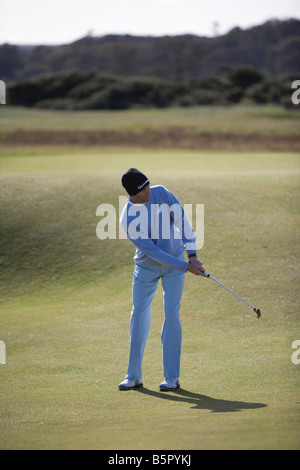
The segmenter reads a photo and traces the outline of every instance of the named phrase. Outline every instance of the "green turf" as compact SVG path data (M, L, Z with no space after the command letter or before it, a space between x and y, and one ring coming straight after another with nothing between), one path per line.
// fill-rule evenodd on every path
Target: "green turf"
M220 106L206 106L186 108L146 109L137 109L122 111L80 111L82 112L44 110L3 106L0 110L0 132L4 133L17 130L21 128L26 130L37 129L67 129L71 130L94 129L104 130L111 129L121 131L142 132L149 129L154 130L162 130L183 128L198 132L211 133L255 134L264 135L299 135L299 124L300 116L297 108L287 109L274 105L248 105L244 104L226 107Z
M6 343L7 363L0 366L0 449L299 449L299 366L292 364L292 343L299 338L299 154L277 153L236 154L118 149L1 148L0 161L0 339ZM199 255L206 269L218 279L262 310L262 318L258 321L254 312L209 279L200 279L188 273L182 304L183 343L181 380L182 390L176 393L159 393L158 386L162 378L160 334L162 322L162 292L160 286L154 301L151 328L144 359L144 390L120 393L116 386L125 377L128 354L128 332L131 304L131 283L134 249L127 240L99 240L96 236L96 208L103 202L118 205L118 195L124 195L120 185L120 175L131 165L139 166L149 177L152 184L163 184L177 195L183 203L205 203L205 244Z

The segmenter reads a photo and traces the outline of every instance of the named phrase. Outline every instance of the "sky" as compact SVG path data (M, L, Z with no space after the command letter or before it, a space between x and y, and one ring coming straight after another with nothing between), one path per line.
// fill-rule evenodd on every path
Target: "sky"
M300 0L224 0L0 0L0 44L6 43L22 45L31 45L42 44L53 45L70 43L87 35L100 36L108 34L130 34L136 36L158 36L186 34L194 34L200 36L213 36L227 33L231 29L238 26L244 29L261 24L271 19L284 19L295 18L300 19Z

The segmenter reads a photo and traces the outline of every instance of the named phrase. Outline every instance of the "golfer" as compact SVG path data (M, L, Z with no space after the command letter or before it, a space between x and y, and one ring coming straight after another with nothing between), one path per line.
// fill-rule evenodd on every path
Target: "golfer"
M180 365L182 334L182 329L180 319L180 304L183 291L186 271L206 277L203 273L205 271L197 257L195 235L182 206L174 195L163 186L151 186L148 179L141 171L131 167L122 177L122 184L128 194L128 200L121 214L120 223L130 241L135 245L136 249L132 289L133 301L130 324L129 359L127 374L125 380L119 384L119 390L128 390L143 386L142 365L144 351L150 327L151 309L153 299L160 279L162 283L164 302L164 321L161 333L161 339L163 355L163 375L165 379L159 386L161 391L169 391L179 388ZM184 251L186 251L190 262L185 261Z

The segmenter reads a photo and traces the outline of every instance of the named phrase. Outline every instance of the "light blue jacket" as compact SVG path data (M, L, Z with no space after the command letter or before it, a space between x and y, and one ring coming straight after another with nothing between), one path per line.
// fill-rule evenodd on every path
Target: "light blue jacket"
M183 254L186 250L188 254L196 252L196 247L195 234L193 229L185 214L183 207L175 196L163 186L152 186L149 201L143 204L132 204L129 199L122 212L120 219L120 224L130 240L136 246L136 253L134 258L137 265L150 268L156 268L162 265L181 271L186 272L188 267L188 262L184 261L184 256Z

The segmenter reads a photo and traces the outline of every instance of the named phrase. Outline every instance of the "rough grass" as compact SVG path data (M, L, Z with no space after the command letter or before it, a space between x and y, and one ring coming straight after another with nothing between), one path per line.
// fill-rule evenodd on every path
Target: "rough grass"
M43 110L6 106L2 106L0 111L1 133L13 132L20 129L27 130L59 129L74 130L99 130L132 131L136 133L152 130L185 129L193 131L212 134L219 133L270 135L279 136L299 136L299 128L300 114L298 108L286 109L280 106L270 105L233 105L228 107L214 106L206 106L186 108L146 109L135 109L127 111L63 111Z

